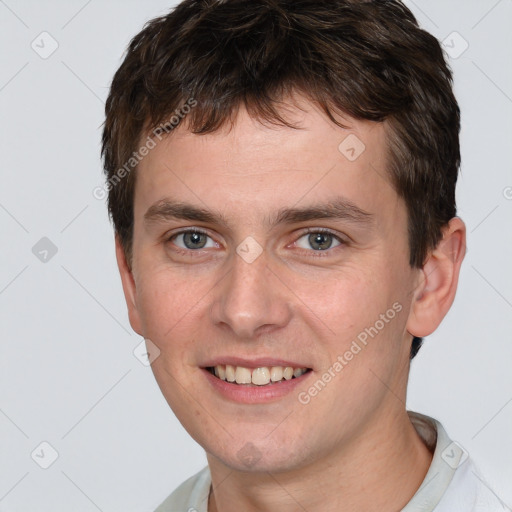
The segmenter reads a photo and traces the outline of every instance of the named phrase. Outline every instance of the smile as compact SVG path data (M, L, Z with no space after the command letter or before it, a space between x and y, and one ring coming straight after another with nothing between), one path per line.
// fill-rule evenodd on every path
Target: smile
M252 369L243 366L223 365L215 365L217 366L205 368L212 374L216 376L220 380L239 385L249 385L262 386L278 384L282 382L291 380L299 377L312 370L308 368L295 368L288 366L284 367L280 366L265 367L265 366Z

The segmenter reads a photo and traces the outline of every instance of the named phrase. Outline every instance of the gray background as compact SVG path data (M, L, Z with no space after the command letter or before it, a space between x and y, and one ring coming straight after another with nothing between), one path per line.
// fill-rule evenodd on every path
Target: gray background
M164 401L151 372L132 353L142 340L130 329L114 256L113 234L103 201L93 197L93 189L103 183L99 152L104 103L110 82L129 40L147 20L164 13L175 3L161 0L141 1L46 1L0 0L0 159L0 308L2 341L0 345L0 511L151 511L180 483L207 463L202 449L189 438ZM512 235L512 180L510 150L512 131L511 0L449 1L407 1L423 27L447 43L463 117L462 142L463 162L458 191L459 214L468 226L468 250L455 303L439 330L429 338L413 364L407 407L440 419L451 436L468 450L503 500L512 503L512 336ZM47 441L59 456L47 470L39 466L52 462L52 449L40 443Z

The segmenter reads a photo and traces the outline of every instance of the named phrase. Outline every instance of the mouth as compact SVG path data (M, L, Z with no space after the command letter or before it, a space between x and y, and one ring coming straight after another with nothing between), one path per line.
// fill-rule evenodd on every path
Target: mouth
M219 380L241 386L250 386L267 387L278 386L283 383L300 377L307 373L311 372L312 368L284 366L263 366L255 368L249 368L241 366L227 365L217 365L203 368Z

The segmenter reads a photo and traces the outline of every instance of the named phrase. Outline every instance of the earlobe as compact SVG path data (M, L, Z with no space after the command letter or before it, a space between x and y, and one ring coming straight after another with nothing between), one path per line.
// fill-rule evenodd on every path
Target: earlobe
M142 335L141 323L136 301L137 293L135 282L133 277L133 273L128 264L125 253L118 235L116 235L115 242L116 258L120 274L125 300L127 305L130 324L133 329L137 334Z
M407 330L412 336L423 337L435 331L449 310L455 297L461 265L464 258L466 247L466 228L464 222L459 217L453 217L443 231L443 237L437 246L430 254L425 264L421 270L420 281L415 291L407 324Z

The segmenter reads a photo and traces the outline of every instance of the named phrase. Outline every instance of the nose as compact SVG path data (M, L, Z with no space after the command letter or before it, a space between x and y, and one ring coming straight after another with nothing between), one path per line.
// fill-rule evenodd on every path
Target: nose
M256 260L249 263L237 254L232 255L228 272L213 290L213 303L210 310L214 325L230 329L233 335L240 339L251 340L262 334L267 334L287 325L291 318L291 312L290 291L269 267L265 251Z

